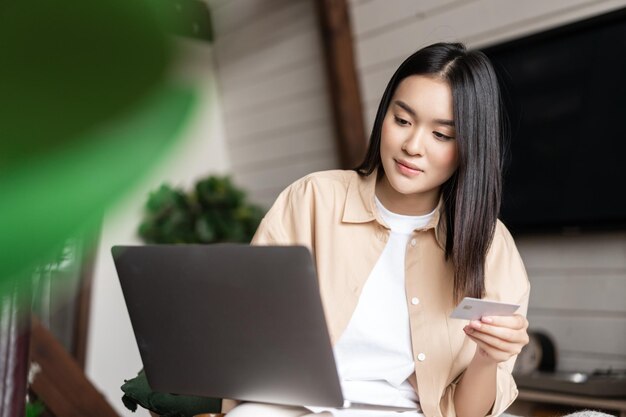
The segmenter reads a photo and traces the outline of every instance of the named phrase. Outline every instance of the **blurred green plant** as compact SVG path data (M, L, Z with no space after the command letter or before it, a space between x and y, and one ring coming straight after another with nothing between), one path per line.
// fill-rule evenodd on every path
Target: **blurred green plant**
M41 401L37 400L38 401L30 402L30 401L26 403L25 413L25 417L38 417L44 412L45 408L44 404Z
M177 54L175 43L166 30L168 15L152 0L56 0L6 1L0 7L0 222L0 296L14 289L15 283L27 287L33 270L55 255L65 240L84 230L94 230L104 211L166 155L180 135L195 104L197 92L191 87L171 80L170 69Z
M145 208L145 217L139 228L139 234L146 243L158 243L162 244L185 243L250 242L264 214L264 210L258 206L248 202L244 191L234 185L229 176L210 176L197 182L192 192L187 192L164 184L156 190L150 193Z

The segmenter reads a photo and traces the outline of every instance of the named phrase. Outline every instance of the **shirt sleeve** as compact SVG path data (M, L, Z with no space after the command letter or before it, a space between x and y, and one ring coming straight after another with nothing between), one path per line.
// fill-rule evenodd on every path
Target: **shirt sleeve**
M313 220L315 204L313 196L315 190L308 177L304 177L291 185L281 192L273 205L263 218L251 242L252 245L303 245L313 252Z
M498 221L493 241L487 255L485 266L485 276L486 294L485 298L505 302L514 303L521 305L516 314L527 315L530 290L530 286L524 265L510 233L502 223ZM518 396L518 390L512 374L517 355L497 365L496 386L496 397L491 410L487 417L498 416L508 408ZM462 372L445 390L440 405L443 416L456 416L456 411L454 405L454 397L456 388L462 377Z

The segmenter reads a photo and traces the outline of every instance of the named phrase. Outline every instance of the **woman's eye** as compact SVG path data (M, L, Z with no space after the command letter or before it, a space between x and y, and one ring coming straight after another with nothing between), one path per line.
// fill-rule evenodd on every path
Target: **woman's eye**
M409 125L409 122L396 116L394 116L394 118L398 125L405 126Z
M432 133L439 139L442 140L450 140L454 138L435 131L435 132Z

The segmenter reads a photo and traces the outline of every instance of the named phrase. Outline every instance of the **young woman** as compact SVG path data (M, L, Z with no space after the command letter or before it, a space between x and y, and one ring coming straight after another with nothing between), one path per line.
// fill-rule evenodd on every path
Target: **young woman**
M417 410L403 413L374 411L322 410L324 415L353 416L445 416L478 417L501 414L516 397L517 391L511 373L516 356L528 341L526 313L530 288L525 270L510 233L498 219L501 189L501 112L498 82L489 60L479 51L469 51L460 43L438 43L417 51L402 63L388 84L378 109L365 161L356 170L316 172L297 181L283 191L262 222L252 242L258 245L300 244L310 248L317 266L320 290L344 394L349 401L413 407ZM508 317L487 317L471 322L449 318L451 311L464 296L521 304L518 314ZM246 403L233 409L228 416L306 416L314 411L303 407L285 407Z

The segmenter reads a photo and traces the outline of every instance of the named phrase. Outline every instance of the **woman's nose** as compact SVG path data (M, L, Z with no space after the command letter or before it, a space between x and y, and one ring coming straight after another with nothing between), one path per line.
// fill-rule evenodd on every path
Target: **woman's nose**
M408 154L413 155L420 155L423 153L423 149L425 137L426 132L422 129L420 129L416 131L415 130L414 134L407 138L402 147Z

